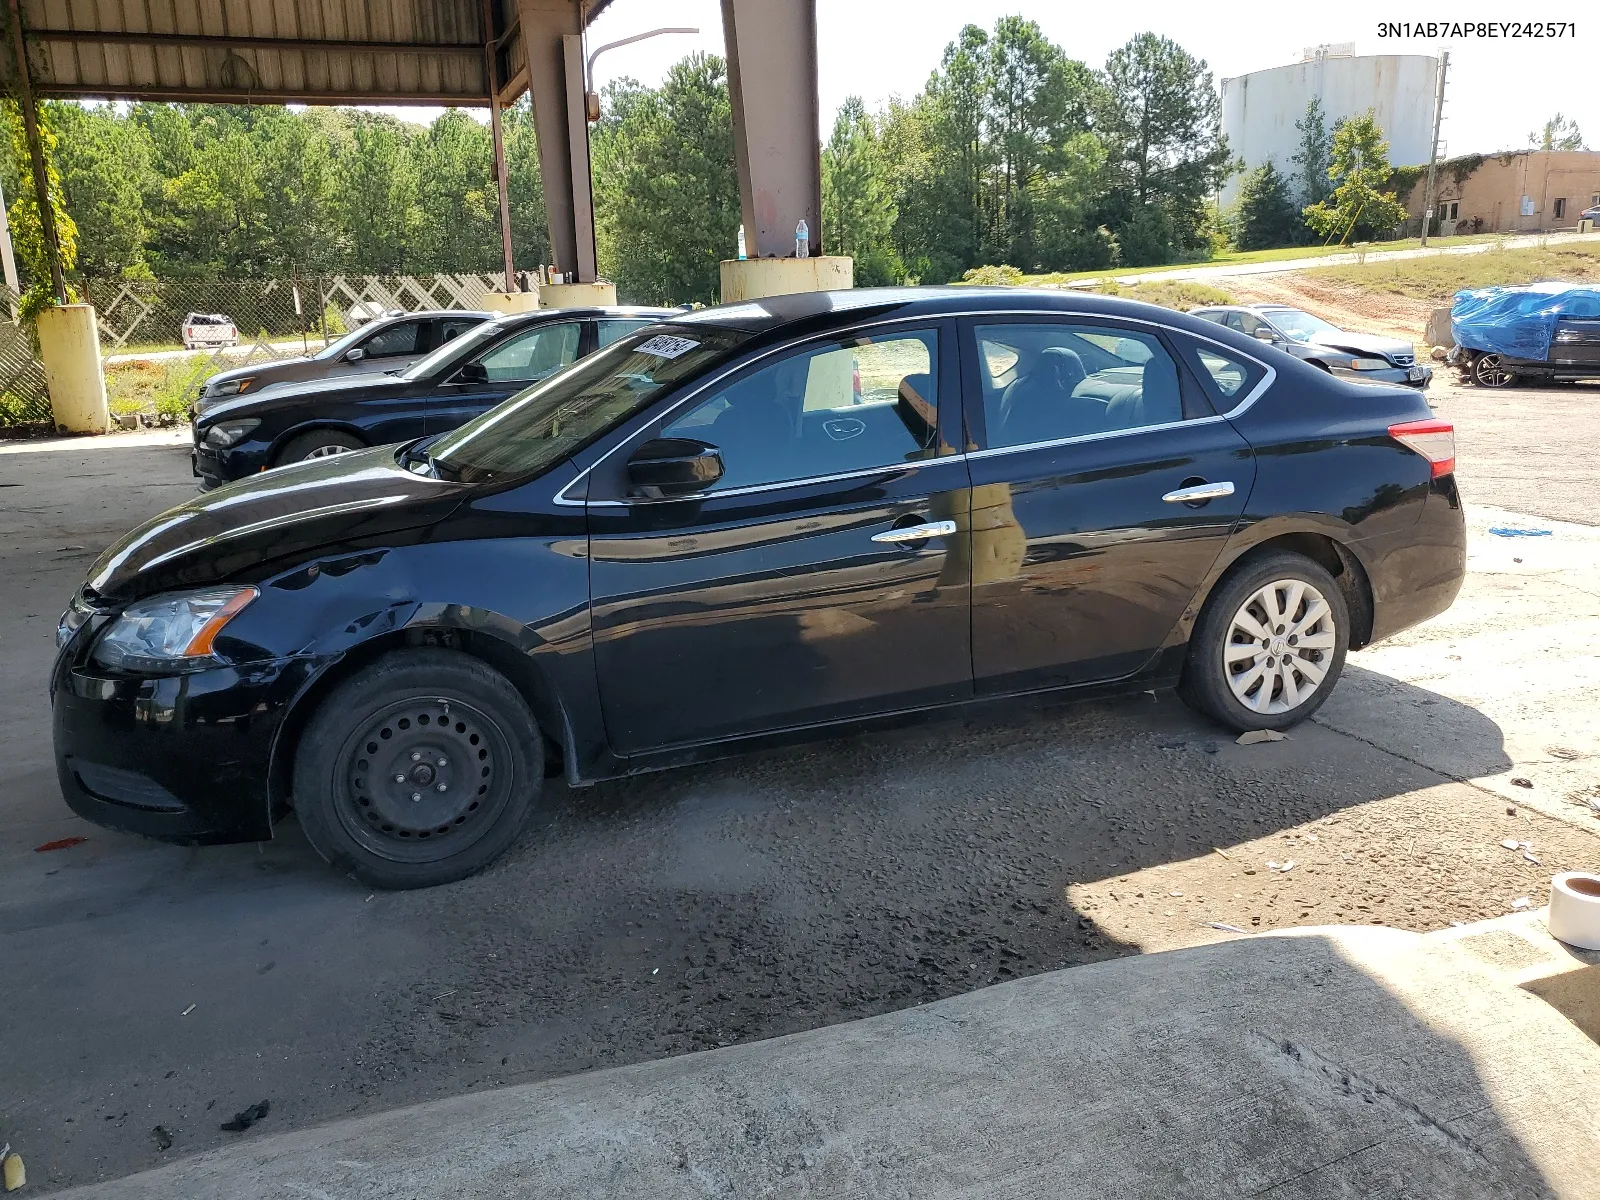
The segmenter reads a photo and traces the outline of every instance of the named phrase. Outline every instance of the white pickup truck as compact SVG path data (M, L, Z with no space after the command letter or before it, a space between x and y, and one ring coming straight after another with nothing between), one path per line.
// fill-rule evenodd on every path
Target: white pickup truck
M222 314L207 314L190 312L183 323L182 338L185 349L208 347L237 346L238 342L238 332L231 318Z

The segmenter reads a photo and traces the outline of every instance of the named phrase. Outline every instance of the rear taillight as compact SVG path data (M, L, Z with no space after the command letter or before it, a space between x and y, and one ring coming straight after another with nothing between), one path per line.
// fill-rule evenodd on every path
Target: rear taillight
M1453 424L1449 421L1431 419L1390 425L1388 434L1403 445L1427 459L1430 463L1432 477L1436 478L1454 472L1456 463Z

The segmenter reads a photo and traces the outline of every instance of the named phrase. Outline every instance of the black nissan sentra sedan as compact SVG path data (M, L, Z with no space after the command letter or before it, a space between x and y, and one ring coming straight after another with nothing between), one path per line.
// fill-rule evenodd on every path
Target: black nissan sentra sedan
M286 467L203 495L140 526L103 554L63 615L51 688L60 785L74 810L107 825L190 842L265 838L289 809L326 860L378 887L431 885L477 871L513 843L551 774L579 785L856 725L1023 695L1058 697L1177 685L1188 702L1231 730L1284 729L1315 713L1337 681L1347 653L1446 609L1464 578L1464 520L1454 476L1453 432L1413 389L1350 384L1252 339L1192 317L1110 298L1008 290L933 289L797 295L706 310L633 333L448 434Z
M202 405L194 418L192 464L203 490L274 467L449 431L523 389L626 334L674 314L679 310L636 308L546 309L478 321L401 370L279 385L266 392Z

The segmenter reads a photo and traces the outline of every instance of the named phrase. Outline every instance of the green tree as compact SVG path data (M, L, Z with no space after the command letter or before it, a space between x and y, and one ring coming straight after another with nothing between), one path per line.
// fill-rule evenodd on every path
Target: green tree
M1326 200L1303 210L1308 225L1326 240L1367 240L1390 233L1405 218L1406 211L1393 194L1378 190L1393 174L1388 159L1388 145L1376 121L1373 109L1365 113L1340 120L1334 127L1330 155L1329 178L1334 187Z
M414 133L390 116L364 113L353 120L351 142L338 156L337 169L343 184L339 197L341 224L350 247L349 268L372 273L403 273L411 267L413 242L422 223L416 165L410 150Z
M148 276L145 245L152 231L145 201L155 182L151 165L152 149L147 132L107 106L52 102L44 106L57 137L56 162L61 178L62 202L78 229L77 267L87 278L113 278Z
M822 245L827 253L851 255L855 260L855 280L862 286L878 286L901 281L905 272L891 239L897 212L880 168L876 128L859 97L850 96L839 109L831 135L822 152Z
M1296 128L1300 135L1299 146L1290 159L1298 169L1296 177L1300 192L1299 201L1302 207L1318 204L1325 200L1330 190L1329 171L1331 143L1320 98L1314 97L1308 101L1304 115L1296 121Z
M416 145L419 223L411 259L414 269L449 271L479 271L499 268L503 261L500 240L497 184L494 176L492 134L487 126L454 108L437 118Z
M660 89L647 89L628 79L609 86L606 93L607 111L591 139L596 199L596 230L601 268L631 300L654 303L711 302L717 296L721 260L732 256L740 222L739 191L735 172L731 112L724 61L715 56L696 54L673 66Z
M1108 207L1121 242L1125 262L1159 262L1176 251L1196 249L1206 244L1206 201L1221 184L1233 162L1220 129L1220 106L1207 64L1189 54L1175 42L1152 33L1140 33L1111 55L1103 72L1097 127L1107 144L1112 198ZM1154 238L1164 224L1172 239L1165 251ZM1160 219L1142 211L1150 207L1162 210Z
M548 263L550 256L548 231L539 165L537 142L529 99L525 97L503 113L503 134L508 176L508 195L514 259L521 269L530 271L540 264Z
M0 120L5 124L12 160L29 171L25 185L20 180L6 210L23 292L18 311L31 330L33 319L40 309L55 303L50 259L31 173L31 159L19 110L13 100L0 101ZM50 110L39 109L37 125L45 165L46 183L62 270L69 273L76 263L78 235L76 224L66 208L60 174L56 164L58 145Z
M1530 145L1543 150L1584 150L1583 137L1576 122L1557 112L1551 119L1544 123L1542 129L1529 135Z
M1232 240L1239 250L1252 250L1292 245L1299 241L1305 227L1302 216L1290 197L1289 182L1270 160L1246 175L1241 187L1232 216Z
M284 109L272 109L257 125L251 136L257 148L261 202L261 267L270 273L282 274L294 269L306 272L327 271L343 264L348 252L338 217L334 146L345 131L343 118L334 111L309 109L299 115Z

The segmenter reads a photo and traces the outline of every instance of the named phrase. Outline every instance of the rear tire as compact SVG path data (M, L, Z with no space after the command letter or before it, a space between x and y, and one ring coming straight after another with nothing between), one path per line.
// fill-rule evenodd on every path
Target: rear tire
M275 467L316 458L329 457L366 448L366 444L358 437L343 431L331 429L319 429L297 436L287 443L274 460Z
M1505 365L1502 355L1490 353L1478 354L1471 366L1472 381L1478 386L1488 388L1501 388L1510 386L1516 381L1516 377Z
M458 880L482 870L514 843L541 793L544 775L543 740L524 699L505 677L473 657L442 649L409 649L388 654L339 685L320 704L300 739L293 768L293 804L308 841L327 862L370 886L389 889L421 888Z
M1351 621L1344 594L1332 576L1318 564L1299 554L1275 551L1250 561L1223 580L1209 598L1191 636L1180 692L1186 703L1236 731L1288 729L1309 717L1322 706L1340 676L1348 648Z

